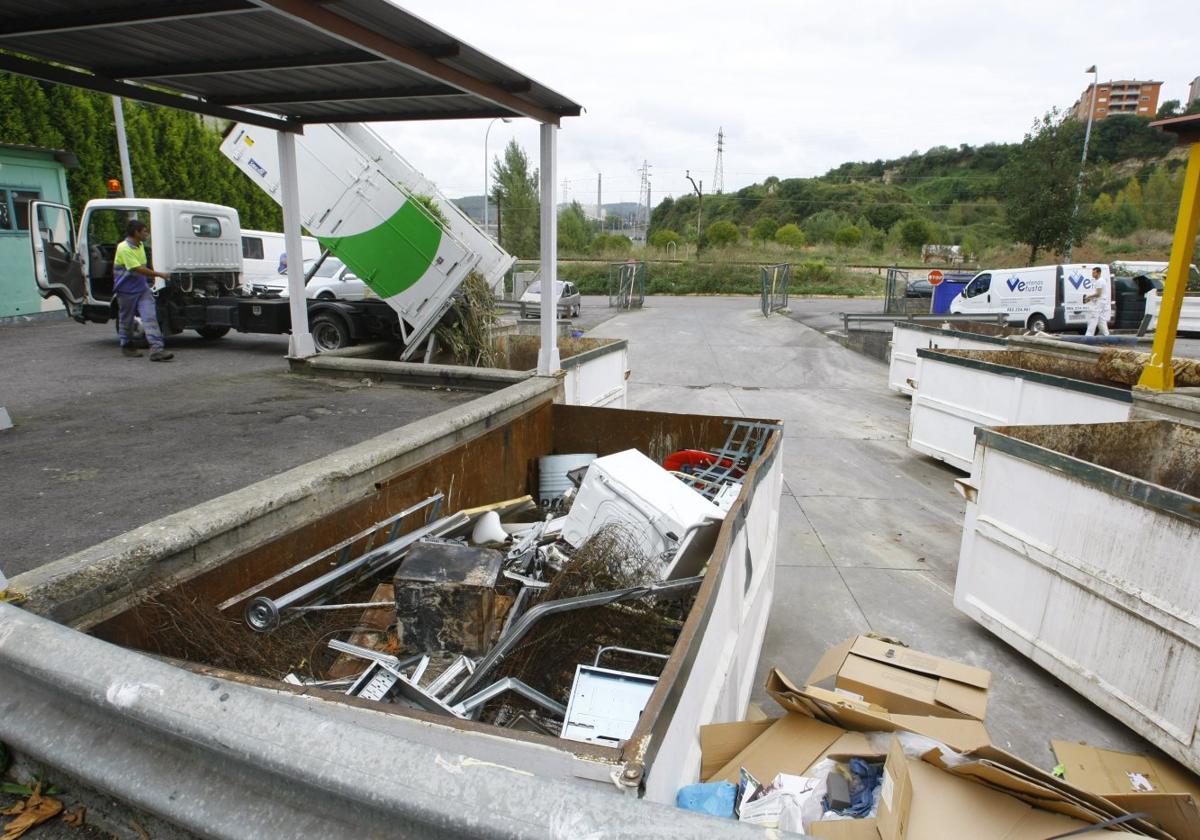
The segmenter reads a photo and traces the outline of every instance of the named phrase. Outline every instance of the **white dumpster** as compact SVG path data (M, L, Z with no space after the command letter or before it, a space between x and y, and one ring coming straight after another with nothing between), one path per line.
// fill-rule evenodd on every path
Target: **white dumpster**
M997 351L961 350L942 351L918 349L917 386L911 403L908 445L912 449L945 462L964 472L970 471L975 450L975 427L1049 423L1088 423L1128 420L1133 400L1128 386L1105 383L1093 362L1021 350Z
M891 390L910 395L914 392L918 349L971 349L992 350L1003 349L1006 345L1004 337L1013 331L1009 328L995 324L948 320L941 325L924 324L913 322L896 322L893 327L889 363L888 385Z
M971 477L959 481L968 499L954 601L960 610L1194 771L1200 771L1200 578L1194 570L1200 551L1200 429L1165 420L1066 426L1031 426L980 430Z

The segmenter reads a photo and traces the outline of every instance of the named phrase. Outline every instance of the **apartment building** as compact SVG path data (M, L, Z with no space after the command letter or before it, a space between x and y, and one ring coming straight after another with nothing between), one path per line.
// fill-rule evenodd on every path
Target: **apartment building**
M1153 118L1158 110L1161 81L1122 80L1111 80L1098 85L1093 116L1094 120L1101 120L1113 114L1134 114L1140 116ZM1073 114L1082 121L1088 119L1088 110L1092 103L1092 91L1093 85L1089 84L1073 107Z
M1187 101L1184 107L1188 107L1200 99L1200 76L1197 76L1191 83L1189 87L1189 92Z

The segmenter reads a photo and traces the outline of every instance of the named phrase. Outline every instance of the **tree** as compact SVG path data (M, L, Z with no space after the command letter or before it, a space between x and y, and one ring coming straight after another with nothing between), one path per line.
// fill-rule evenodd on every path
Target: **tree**
M1114 210L1114 204L1111 196L1107 193L1101 193L1092 205L1089 223L1091 227L1098 228L1106 228L1112 217Z
M1146 183L1143 193L1142 207L1144 220L1148 227L1161 230L1171 230L1174 226L1181 196L1182 180L1172 178L1164 167L1158 166Z
M557 239L559 250L574 253L584 253L591 241L591 229L589 221L577 201L573 201L570 205L559 213Z
M1115 237L1122 237L1131 234L1142 225L1142 218L1141 214L1130 199L1123 192L1117 200L1114 210L1105 229L1109 234Z
M1171 99L1162 103L1157 112L1155 118L1159 120L1174 117L1180 115L1181 103L1178 99Z
M728 220L718 220L709 225L705 230L705 237L709 245L718 247L736 244L739 240L740 236L737 226Z
M540 203L538 189L538 173L530 168L529 160L522 147L514 140L510 140L504 150L502 158L498 157L493 160L493 195L500 209L501 246L519 258L532 259L539 257Z
M768 216L763 216L758 219L750 229L750 239L755 242L764 242L773 238L779 227L778 221Z
M666 248L672 243L677 246L682 243L682 238L675 230L663 229L657 231L650 236L650 246L657 248Z
M605 234L595 237L591 244L591 250L594 254L621 257L628 256L632 251L632 242L627 236L616 234Z
M931 237L931 231L927 222L923 219L914 217L899 223L899 240L908 251L919 252L924 244L928 244Z
M850 248L859 245L863 239L863 233L861 229L855 225L848 225L838 230L834 235L834 241L837 246L841 248Z
M1014 237L1030 247L1030 264L1035 263L1039 250L1062 252L1083 234L1085 227L1084 215L1075 213L1075 198L1083 129L1078 120L1067 118L1053 109L1036 121L1020 146L1015 148L1000 174L1000 190L1004 201L1007 226Z
M786 247L797 249L804 246L806 242L806 238L804 233L796 224L790 223L782 226L776 231L774 237L777 242Z

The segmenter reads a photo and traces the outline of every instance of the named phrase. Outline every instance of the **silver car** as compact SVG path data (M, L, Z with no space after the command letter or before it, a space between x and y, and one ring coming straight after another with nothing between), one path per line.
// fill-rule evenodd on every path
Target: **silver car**
M328 256L306 286L306 297L310 299L331 300L335 299L348 300L361 300L374 295L366 283L360 279L340 260L332 256ZM314 260L304 260L304 271L306 275L311 270ZM281 291L281 296L287 296L288 292L286 284Z
M577 287L569 281L555 281L555 296L558 306L558 313L560 317L566 318L579 316L581 309L581 296ZM522 318L528 317L533 313L540 313L541 301L541 280L529 286L520 299L520 314Z

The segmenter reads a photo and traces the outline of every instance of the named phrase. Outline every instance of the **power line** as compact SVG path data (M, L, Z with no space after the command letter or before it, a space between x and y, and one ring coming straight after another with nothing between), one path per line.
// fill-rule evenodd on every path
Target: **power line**
M717 138L716 162L715 166L713 183L715 193L719 195L723 193L724 189L724 168L723 164L724 146L724 138L723 127L719 127Z

